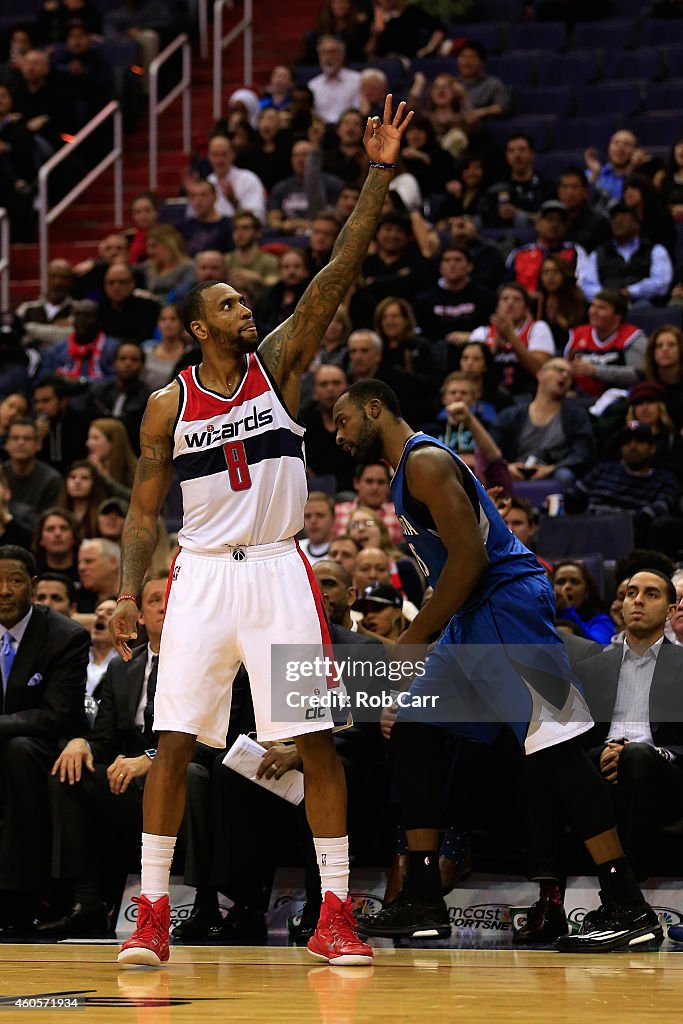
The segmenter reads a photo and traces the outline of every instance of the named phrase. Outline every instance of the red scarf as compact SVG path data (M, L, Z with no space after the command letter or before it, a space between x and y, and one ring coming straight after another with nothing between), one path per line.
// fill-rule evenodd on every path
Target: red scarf
M58 372L62 375L77 379L85 378L89 380L94 380L102 378L102 370L100 364L100 358L106 339L104 332L99 332L91 343L85 344L78 343L74 333L69 336L67 344L67 357L65 365Z

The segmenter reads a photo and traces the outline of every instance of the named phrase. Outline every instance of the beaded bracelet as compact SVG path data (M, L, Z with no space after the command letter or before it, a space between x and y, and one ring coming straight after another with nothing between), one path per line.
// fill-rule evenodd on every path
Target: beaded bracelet
M117 606L121 601L127 600L131 600L135 604L137 609L137 601L135 596L128 594L122 594L117 598L116 602Z
M388 169L395 169L397 165L394 163L377 162L369 161L369 168Z

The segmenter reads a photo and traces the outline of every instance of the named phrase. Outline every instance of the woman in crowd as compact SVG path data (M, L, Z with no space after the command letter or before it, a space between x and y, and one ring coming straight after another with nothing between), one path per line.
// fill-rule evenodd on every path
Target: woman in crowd
M36 559L37 574L47 571L56 571L64 574L74 581L78 582L77 551L79 539L79 524L73 512L66 508L53 507L46 510L38 517L34 531L32 551Z
M173 379L175 365L187 350L188 340L184 329L179 306L173 303L168 303L161 308L157 323L160 340L152 339L144 342L142 347L145 352L145 365L142 377L143 382L153 391L160 389Z
M407 628L409 623L402 611L402 596L396 588L388 584L376 584L370 597L363 595L354 603L354 609L361 612L363 616L361 623L364 628L386 640L396 640Z
M300 63L312 66L318 64L317 43L322 36L331 35L343 42L346 48L346 62L363 62L365 46L369 36L369 21L365 12L358 9L359 5L350 0L325 0L316 29L304 36L304 51Z
M511 398L508 392L499 385L499 376L492 352L484 342L468 342L461 347L449 346L449 352L455 353L455 368L465 372L474 385L475 401L471 411L487 420L494 420L498 411L511 403Z
M149 230L147 237L147 248L148 258L144 265L145 287L159 302L166 303L175 301L180 302L196 283L196 267L187 254L182 236L176 229L169 225L159 224Z
M131 218L134 226L125 233L129 241L128 259L131 264L138 264L147 259L147 242L148 232L159 223L160 202L159 197L152 193L142 192L133 201L131 211Z
M29 403L27 397L22 393L16 391L5 396L0 403L0 448L4 448L5 439L7 435L10 425L18 419L26 417L29 411Z
M679 479L679 483L683 481L683 437L680 432L676 431L665 404L666 393L662 385L656 382L644 381L633 386L630 393L625 423L636 421L650 427L656 443L656 450L654 464L673 473ZM619 437L613 439L608 457L619 459Z
M623 201L629 206L635 209L640 220L640 235L650 241L664 246L675 263L676 257L676 226L671 212L650 179L641 174L632 174L625 179L623 189Z
M484 163L479 155L466 156L453 176L446 184L446 196L432 213L439 229L447 228L449 218L461 216L466 214L481 219L485 212L488 202Z
M614 623L602 609L596 585L582 562L566 559L556 563L553 576L557 614L558 618L572 622L580 627L586 637L602 644L608 644L614 632Z
M391 583L411 602L419 608L424 590L420 574L413 561L392 544L386 525L381 517L376 511L361 505L349 518L348 529L350 535L360 546L361 550L368 548L380 548L389 558L389 569L391 576Z
M666 407L675 429L679 432L683 427L683 331L674 325L663 325L655 330L649 338L645 356L645 375L647 380L657 382L664 387Z
M135 474L137 460L130 443L126 429L121 421L113 418L99 418L92 421L89 428L86 443L88 454L88 462L95 468L102 478L105 489L105 497L109 494L129 500Z
M78 460L71 465L67 475L65 493L59 505L72 515L76 523L78 542L98 535L98 510L107 496L107 490L101 476L93 464L86 460Z
M674 143L671 149L666 168L664 178L660 187L660 191L675 221L683 221L683 134Z
M576 278L568 262L555 254L546 257L542 264L539 282L539 294L536 319L548 323L554 338L556 350L559 354L563 353L567 343L570 329L586 322L586 301L576 282Z
M445 192L447 182L455 177L455 163L451 155L439 145L431 122L425 115L415 115L404 135L401 153L406 170L416 178L423 195L427 197L435 193Z
M458 127L462 122L462 106L465 93L464 88L453 75L446 73L437 74L429 87L425 100L424 94L427 83L426 77L419 71L415 77L409 96L409 101L416 110L426 115L432 124L436 137L443 147L454 156L460 155L468 143L467 135Z

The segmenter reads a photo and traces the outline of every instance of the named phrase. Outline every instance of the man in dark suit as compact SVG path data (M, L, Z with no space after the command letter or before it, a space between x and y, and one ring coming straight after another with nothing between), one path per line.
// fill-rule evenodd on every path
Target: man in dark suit
M103 683L98 713L90 737L82 735L69 741L54 762L49 782L50 803L53 822L53 872L60 878L72 880L74 890L71 908L64 916L38 926L42 935L86 938L108 933L106 898L127 871L130 851L136 849L142 824L142 797L145 778L153 759L156 742L152 727L154 689L156 685L156 664L163 620L167 574L154 572L145 582L139 597L139 621L146 629L148 642L138 647L129 663L117 656L110 664Z
M22 547L7 545L0 548L0 668L2 691L0 695L0 803L4 807L0 838L0 912L3 931L23 931L32 924L38 897L45 892L49 879L50 821L44 777L60 748L60 738L83 730L86 671L90 635L78 624L47 607L32 604L31 597L36 568L33 556Z
M664 626L675 610L676 592L672 582L658 570L645 570L635 574L628 582L622 611L626 629L623 645L612 647L578 665L576 671L583 684L586 697L596 725L584 738L594 759L613 794L623 844L640 878L647 877L646 841L658 827L683 817L683 649L670 643L664 636Z

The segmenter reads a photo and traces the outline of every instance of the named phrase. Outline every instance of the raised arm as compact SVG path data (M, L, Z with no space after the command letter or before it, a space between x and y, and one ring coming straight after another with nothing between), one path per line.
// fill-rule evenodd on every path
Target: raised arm
M338 237L329 262L316 276L305 291L292 316L274 330L261 344L258 351L281 390L289 408L294 412L298 410L300 377L318 350L325 332L336 310L356 278L376 228L399 151L401 138L412 117L412 112L405 113L405 103L401 103L392 119L392 96L386 98L383 122L377 117L368 119L364 139L364 145L371 163L390 164L389 168L371 167L356 207Z
M140 430L140 454L129 509L122 535L121 595L129 595L133 598L138 594L148 568L157 540L157 521L170 484L172 472L172 442L173 426L178 409L179 387L175 381L149 398ZM129 660L132 653L126 641L137 635L137 607L134 599L119 601L109 623L109 628L116 650L125 660Z

